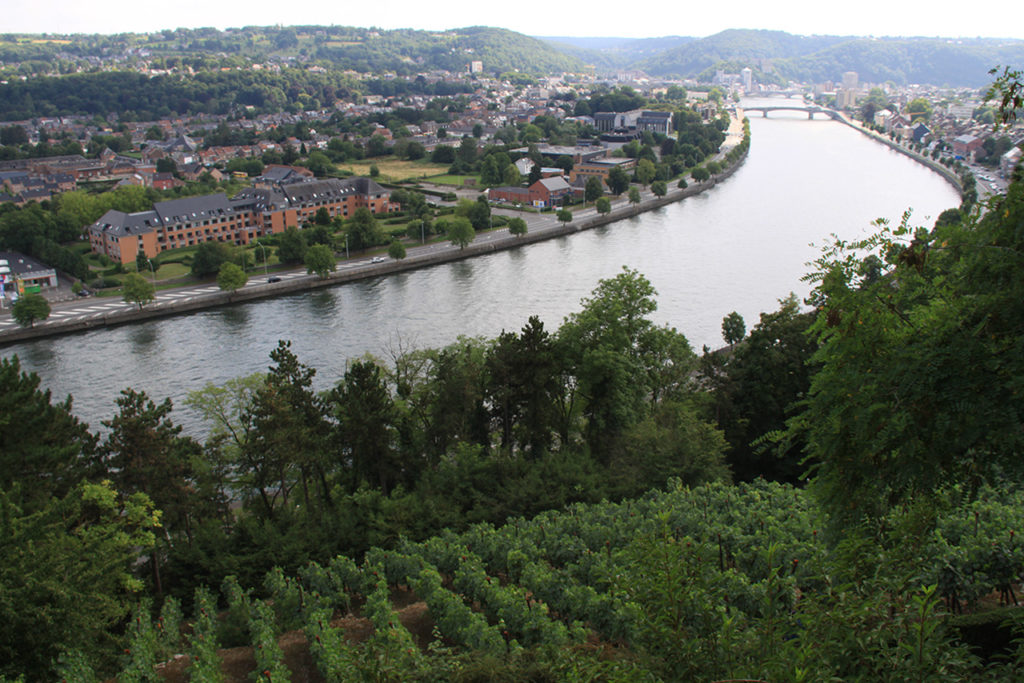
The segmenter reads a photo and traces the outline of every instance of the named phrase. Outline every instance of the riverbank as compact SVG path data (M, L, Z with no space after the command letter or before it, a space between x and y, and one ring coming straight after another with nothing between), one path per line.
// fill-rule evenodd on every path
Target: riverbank
M859 131L873 140L877 141L927 167L940 175L955 188L957 192L962 193L963 187L962 182L958 174L935 160L915 152L903 146L887 137L865 127L858 122L851 120L842 113L837 120Z
M526 234L516 238L505 230L485 233L461 250L444 244L410 248L405 259L376 263L368 262L339 264L339 269L322 278L315 275L302 275L271 283L258 283L234 292L212 291L176 299L155 301L141 308L122 308L67 320L48 320L31 327L0 330L0 345L127 324L261 299L286 295L400 273L489 254L600 227L675 203L709 190L735 173L747 158L747 151L729 167L706 181L683 188L673 187L662 197L657 197L648 191L643 192L641 202L633 206L623 199L617 200L611 212L600 215L591 207L574 214L573 221L562 224L552 215L546 215Z

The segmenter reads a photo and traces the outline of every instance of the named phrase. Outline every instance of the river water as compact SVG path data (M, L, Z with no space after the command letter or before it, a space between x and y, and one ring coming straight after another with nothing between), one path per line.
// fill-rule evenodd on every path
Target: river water
M57 399L72 394L75 412L96 430L116 412L114 402L122 388L133 387L158 400L169 397L175 402L174 419L198 436L203 430L181 402L189 391L268 368L268 355L280 339L289 339L300 360L317 369L316 388L325 389L342 377L347 362L368 352L386 358L389 347L442 347L462 335L492 337L504 330L519 330L530 315L538 315L552 331L602 279L615 276L625 265L647 276L658 292L657 322L671 324L687 336L695 350L722 345L721 319L737 310L752 328L761 312L771 311L792 291L803 298L810 289L801 279L831 233L847 239L870 233L877 217L898 222L905 210L913 210L911 224L931 227L940 211L960 203L956 191L938 175L844 125L825 119L808 120L805 114L775 112L765 119L755 112L751 115L752 145L747 162L732 177L702 195L595 230L482 257L358 283L114 328L14 345L0 350L5 357L18 354L24 370L36 371Z

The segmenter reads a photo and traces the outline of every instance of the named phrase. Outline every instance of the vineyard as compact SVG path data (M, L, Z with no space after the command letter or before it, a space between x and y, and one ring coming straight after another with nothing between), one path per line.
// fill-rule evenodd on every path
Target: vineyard
M225 680L219 648L234 644L251 646L254 680L294 681L279 642L284 633L303 636L314 668L302 681L495 680L501 671L533 671L537 680L825 680L834 676L864 680L956 680L979 675L983 666L949 627L950 613L976 610L987 600L1015 601L1024 553L1016 533L1024 519L1022 496L985 492L969 504L958 504L953 495L889 515L871 534L847 532L838 544L828 542L810 496L790 486L760 482L735 486L717 484L691 489L678 485L618 504L575 505L528 520L515 518L500 528L482 524L460 534L447 532L420 543L399 542L393 549L372 549L359 564L347 557L309 564L292 577L276 569L266 576L261 600L229 578L221 588L219 600L206 588L197 590L187 629L178 602L168 598L157 615L141 603L129 625L119 681ZM423 642L400 622L393 599L400 593L423 605L433 634ZM65 680L92 680L71 653L65 659ZM369 624L360 638L338 626L347 614ZM1010 675L1011 663L986 666L988 676ZM162 666L177 654L177 667Z

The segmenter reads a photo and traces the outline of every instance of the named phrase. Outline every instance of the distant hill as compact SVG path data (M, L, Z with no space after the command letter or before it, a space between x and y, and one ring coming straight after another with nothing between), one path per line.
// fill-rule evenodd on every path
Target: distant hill
M430 70L464 71L471 61L480 60L486 73L520 72L537 75L581 70L589 64L602 74L635 69L657 77L710 78L718 68L735 72L749 65L762 82L784 82L788 79L811 82L839 79L844 71L857 71L863 81L982 87L990 82L988 70L998 65L1024 66L1024 39L869 38L848 36L800 36L781 31L732 29L704 38L674 36L640 39L608 37L532 37L504 29L478 26L440 31L372 29L340 26L248 27L222 30L211 28L167 30L148 34L23 36L0 33L0 72L6 77L29 73L68 73L70 66L94 68L96 61L114 60L118 64L146 58L161 58L187 64L196 71L241 67L253 62L270 60L295 67L311 63L366 73L392 72L403 77Z
M428 31L407 29L384 30L339 26L249 27L221 30L211 28L167 30L148 34L87 35L47 36L39 41L37 36L0 35L0 65L27 61L60 63L68 58L108 58L119 53L136 58L142 56L218 60L238 58L259 61L270 59L288 63L327 62L338 68L373 73L393 72L401 76L432 70L464 71L472 60L482 61L485 72L498 73L515 70L536 75L580 70L584 65L579 59L534 38L501 28L471 27L441 31Z
M428 69L463 71L471 60L482 61L484 70L490 73L513 71L541 74L580 70L584 63L574 56L560 51L542 41L505 29L485 27L468 27L440 32L412 30L372 31L351 28L349 35L317 42L315 56L332 62L342 67L360 71L389 70L406 73Z
M828 79L836 79L841 72L848 70L856 71L862 81L882 83L890 80L899 85L914 83L968 87L984 87L993 81L988 71L998 65L1024 65L1024 41L985 39L959 40L928 38L888 39L869 39L859 38L847 40L815 53L778 61L775 66L785 77L797 80L815 82Z
M799 36L780 31L732 29L667 50L639 62L636 67L656 76L695 76L721 63L739 63L751 67L760 66L764 60L790 59L818 52L850 39L833 36Z
M615 38L542 38L562 51L606 71L631 69L640 70L657 77L707 78L719 68L734 72L747 66L762 74L762 80L819 82L839 79L844 71L857 71L862 81L873 82L893 81L897 84L922 83L963 87L983 87L991 81L987 71L997 65L1024 65L1024 41L1004 39L870 38L847 36L800 36L780 31L732 29L701 39L674 37L639 40Z

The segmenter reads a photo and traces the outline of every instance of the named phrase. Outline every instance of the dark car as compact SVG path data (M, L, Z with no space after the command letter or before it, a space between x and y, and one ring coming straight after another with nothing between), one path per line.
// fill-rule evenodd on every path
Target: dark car
M277 276L270 276L272 277L268 277L267 282L270 283L276 283L281 281L281 278Z

